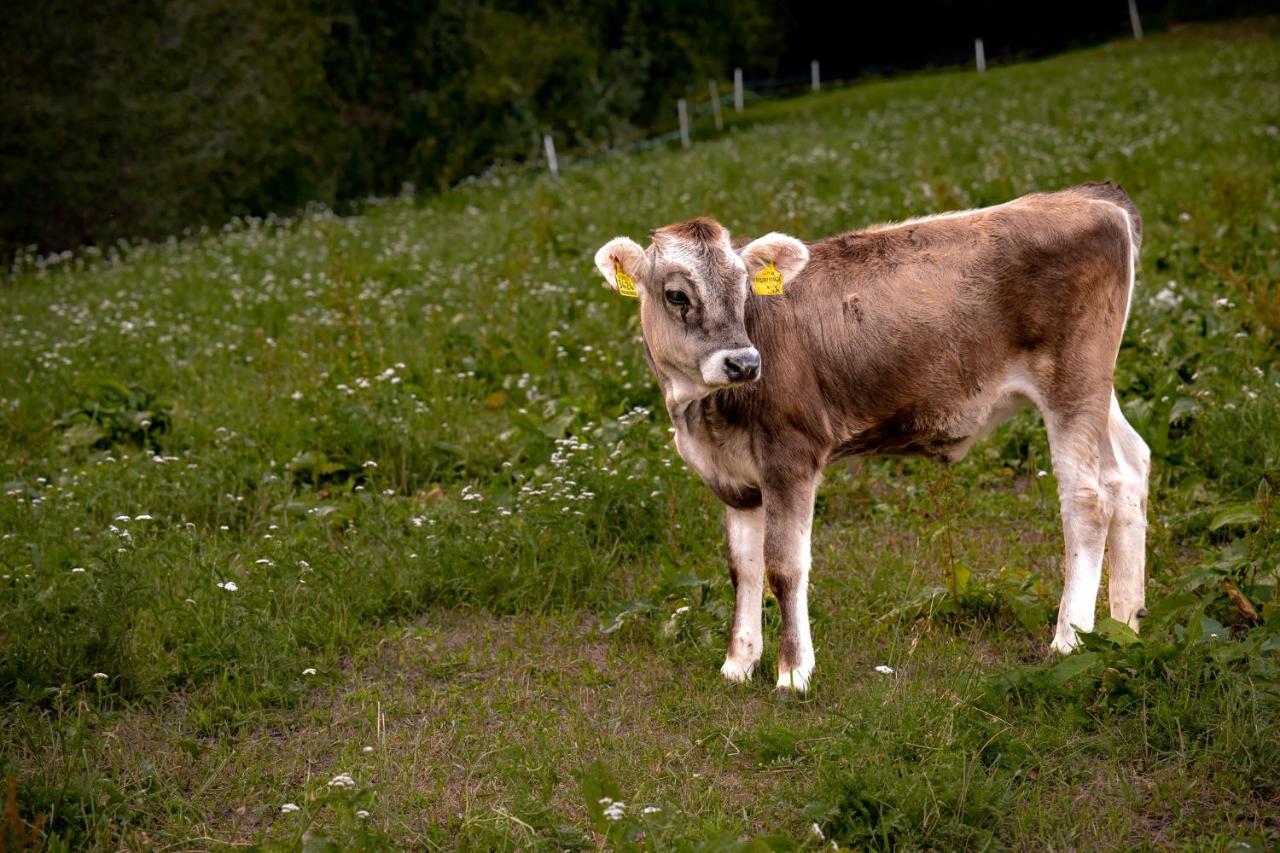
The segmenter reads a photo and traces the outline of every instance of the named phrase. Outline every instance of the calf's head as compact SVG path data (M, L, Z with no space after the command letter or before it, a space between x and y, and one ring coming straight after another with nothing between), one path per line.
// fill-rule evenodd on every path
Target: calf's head
M802 271L810 256L804 244L790 236L773 232L734 250L727 230L712 219L698 218L654 230L647 251L627 237L616 237L596 252L595 264L612 290L620 291L619 271L623 276L621 291L626 292L629 278L639 298L642 331L650 356L669 396L678 401L697 399L721 387L755 381L767 367L747 334L744 321L745 301L759 297L753 294L751 280L771 262L782 276L783 286Z

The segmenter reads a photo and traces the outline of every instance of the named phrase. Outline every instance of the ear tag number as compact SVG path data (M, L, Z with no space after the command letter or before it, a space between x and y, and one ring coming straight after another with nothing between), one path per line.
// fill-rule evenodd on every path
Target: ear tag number
M631 298L638 298L638 292L634 280L623 271L621 264L615 264L615 277L617 284L617 290L620 295Z
M753 289L755 294L761 296L778 296L783 294L783 282L781 273L776 268L771 260L767 265L756 274L753 279Z

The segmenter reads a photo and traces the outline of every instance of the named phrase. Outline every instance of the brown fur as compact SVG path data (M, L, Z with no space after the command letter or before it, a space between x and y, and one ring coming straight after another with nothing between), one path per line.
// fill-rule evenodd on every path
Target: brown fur
M781 299L747 298L745 321L748 336L760 352L764 372L759 382L718 391L691 406L686 415L717 438L737 429L749 430L763 479L795 467L814 470L849 455L917 453L947 459L947 450L968 437L945 429L950 415L1016 362L1025 364L1048 405L1065 415L1106 410L1128 299L1129 236L1124 219L1108 206L1090 204L1092 198L1129 197L1113 185L1087 185L1058 193L1029 195L1011 204L958 219L936 219L841 234L809 244L810 262ZM720 494L731 505L743 509L760 503L758 494Z
M820 470L841 458L875 454L919 453L951 462L1018 405L1031 401L1044 412L1055 456L1068 460L1062 496L1068 559L1087 563L1105 535L1121 493L1099 481L1100 451L1128 442L1127 460L1142 480L1125 486L1141 499L1142 517L1128 509L1124 524L1145 526L1145 447L1124 421L1109 421L1113 372L1131 295L1131 267L1143 229L1136 208L1123 190L1107 182L1030 195L996 207L834 235L803 246L793 239L774 234L736 252L721 225L704 217L658 229L645 256L641 317L648 360L663 387L682 453L723 502L737 511L765 507L762 562L781 614L780 678L797 671L803 682L812 664L804 595L814 492ZM761 299L744 290L744 265L772 260L791 271L783 297ZM724 386L713 382L720 353L758 350L761 378L746 384ZM1142 595L1141 533L1133 537L1117 602L1125 620ZM1061 613L1056 645L1075 636ZM738 679L747 663L729 661L726 670ZM695 374L702 363L712 371L700 386ZM730 573L737 586L742 568L731 560Z

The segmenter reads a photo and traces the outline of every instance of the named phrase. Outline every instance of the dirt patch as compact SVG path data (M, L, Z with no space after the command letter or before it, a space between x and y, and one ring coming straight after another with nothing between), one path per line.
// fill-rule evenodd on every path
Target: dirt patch
M148 790L156 813L136 814L140 827L186 838L245 843L284 831L290 818L279 813L284 802L303 803L339 773L350 773L359 786L375 788L374 819L395 837L412 838L474 822L518 819L536 826L588 827L578 773L594 761L602 762L636 805L678 806L685 814L742 814L761 831L774 828L768 793L778 784L742 749L742 733L780 709L763 685L737 689L723 684L711 663L690 665L647 644L602 635L590 616L497 616L479 611L439 611L366 648L337 672L316 674L317 683L298 707L264 712L261 722L224 737L194 737L187 722L190 702L178 696L158 708L133 710L84 727L94 749L78 752L61 748L22 759L29 771L59 776L87 770L110 780L122 791Z

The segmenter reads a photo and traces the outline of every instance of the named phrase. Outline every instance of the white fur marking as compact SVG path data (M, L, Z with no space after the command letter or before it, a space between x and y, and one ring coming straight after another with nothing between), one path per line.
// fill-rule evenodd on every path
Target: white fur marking
M709 386L716 387L734 384L728 376L725 369L725 360L731 356L753 354L758 358L759 354L753 346L745 348L718 350L703 360L700 366L700 371L703 381Z
M763 554L765 520L764 509L738 510L727 508L727 539L734 565L738 574L733 625L727 657L721 671L723 676L732 683L749 680L763 650L762 621L762 597L765 572Z
M1091 632L1094 628L1096 605L1101 576L1106 530L1110 515L1105 503L1107 498L1100 482L1098 448L1082 446L1083 437L1073 434L1061 434L1050 413L1046 413L1054 472L1058 482L1066 556L1064 586L1052 648L1061 653L1070 652L1078 643L1077 631Z
M616 292L618 288L616 277L616 265L620 264L625 272L634 279L643 277L644 252L639 245L628 237L615 237L602 246L597 252L594 259L595 265L605 280L607 285Z
M812 510L800 533L797 556L801 574L798 580L794 613L799 639L800 662L789 671L779 670L777 688L807 692L815 667L815 655L813 647L807 603L812 556L811 534L812 528Z

